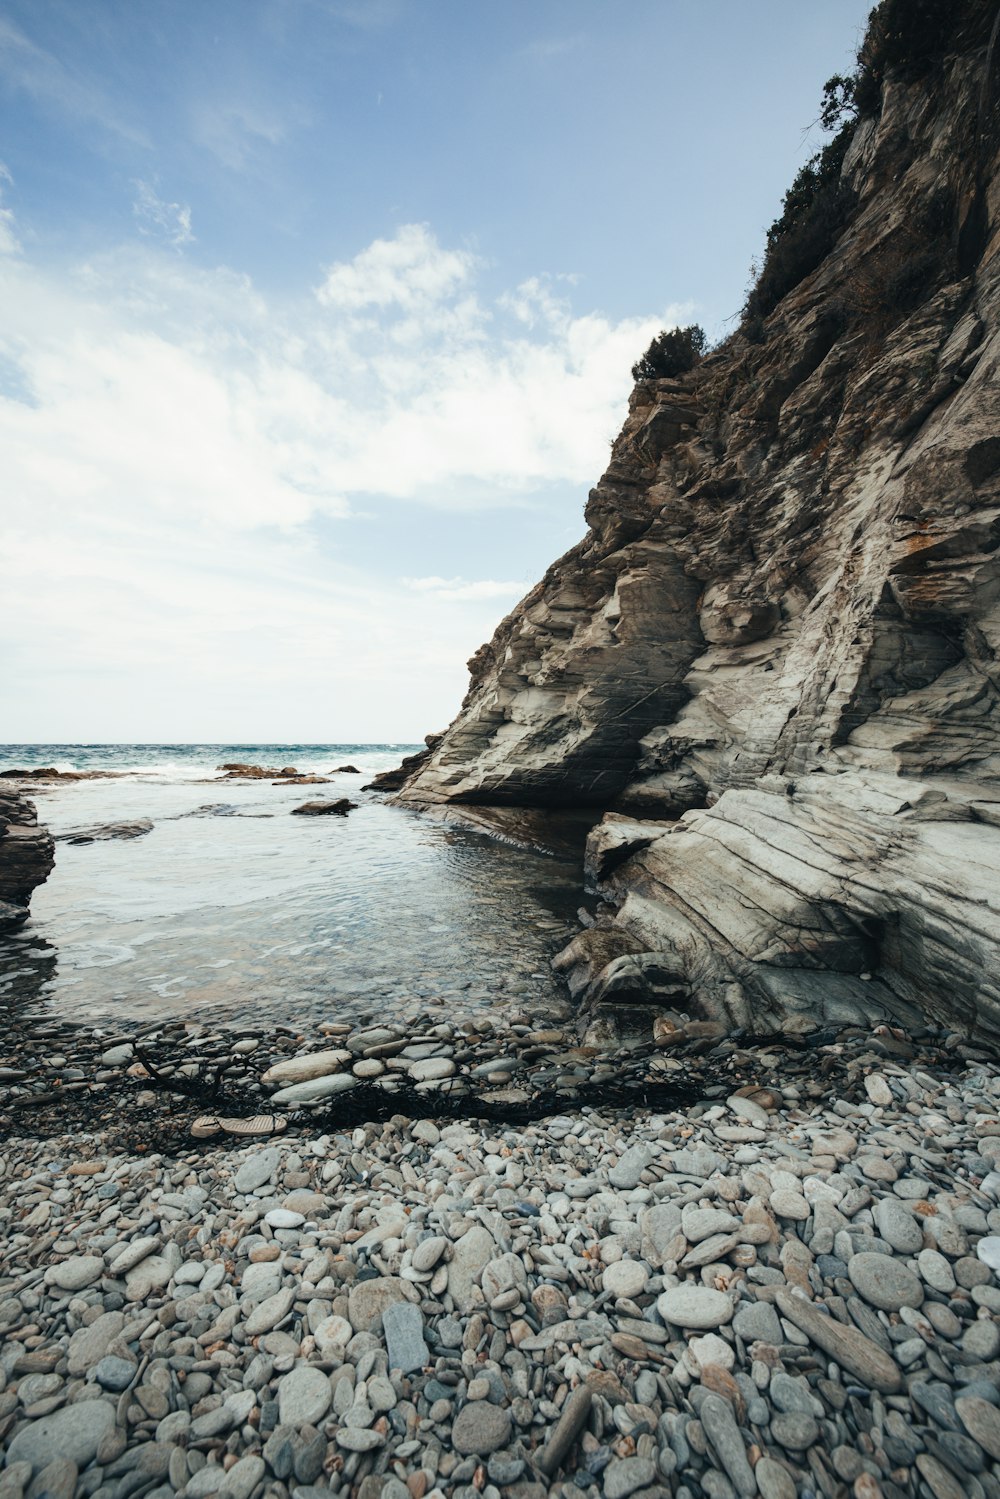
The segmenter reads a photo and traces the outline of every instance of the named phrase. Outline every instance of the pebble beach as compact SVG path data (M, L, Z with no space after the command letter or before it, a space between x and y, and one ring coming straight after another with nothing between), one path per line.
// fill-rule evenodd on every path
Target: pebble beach
M521 1499L647 1496L1000 1499L1000 1079L990 1061L940 1030L905 1039L886 1031L757 1043L678 1030L624 1057L517 1016L490 1024L480 1016L414 1028L330 1026L309 1036L223 1041L256 1077L260 1108L285 1109L286 1133L253 1142L191 1139L192 1096L154 1090L126 1040L81 1067L86 1088L117 1102L100 1129L58 1128L42 1106L12 1110L0 1156L0 1444L0 1499L186 1495L255 1499L335 1493L369 1499ZM619 1076L623 1069L694 1084L700 1101L672 1108L579 1106L583 1084ZM382 1119L337 1129L318 1111L380 1081L387 1091ZM545 1115L516 1125L475 1118L476 1098L530 1099L540 1080L551 1090ZM183 1078L199 1071L197 1029L160 1040ZM425 1107L392 1114L393 1079L419 1086ZM128 1098L146 1108L147 1142L122 1129ZM464 1089L468 1118L441 1118L441 1090ZM329 1082L327 1097L286 1096L310 1080ZM31 1080L5 1079L5 1099L31 1093Z

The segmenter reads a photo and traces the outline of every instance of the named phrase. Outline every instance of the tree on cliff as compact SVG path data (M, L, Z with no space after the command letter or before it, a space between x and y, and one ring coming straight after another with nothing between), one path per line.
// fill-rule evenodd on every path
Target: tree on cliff
M684 373L692 368L704 354L707 342L704 330L698 325L691 325L683 329L678 327L668 330L662 330L651 342L644 355L632 367L632 376L635 381L672 377Z

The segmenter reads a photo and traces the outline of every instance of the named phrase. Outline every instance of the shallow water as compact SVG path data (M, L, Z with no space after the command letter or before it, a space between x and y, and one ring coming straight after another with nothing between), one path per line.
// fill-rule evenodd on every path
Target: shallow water
M124 777L32 788L40 817L56 835L98 824L149 818L154 829L143 837L78 845L57 841L56 870L33 897L31 922L16 937L0 942L0 999L18 1009L35 1004L66 1019L120 1023L172 1016L242 1025L285 1023L297 1028L323 1021L406 1014L439 1002L443 1013L512 1004L535 1015L560 1013L565 995L550 971L550 957L573 933L581 883L580 862L518 849L395 806L359 789L371 771L399 762L400 750L335 745L313 755L301 747L242 747L169 757L157 746ZM350 757L366 774L333 776L330 786L273 786L268 782L213 782L220 757L327 770ZM291 816L303 801L347 795L361 803L347 818ZM99 769L109 758L48 746L32 762ZM8 750L5 763L29 763Z

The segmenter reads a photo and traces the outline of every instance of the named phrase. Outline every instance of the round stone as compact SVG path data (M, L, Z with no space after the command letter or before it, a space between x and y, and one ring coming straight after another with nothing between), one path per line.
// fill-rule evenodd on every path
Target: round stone
M923 1292L918 1277L907 1267L889 1256L871 1252L863 1252L852 1256L848 1264L848 1276L862 1298L871 1305L886 1311L896 1311L905 1305L916 1309L923 1303Z
M281 1162L281 1152L276 1148L272 1148L256 1151L244 1159L234 1177L234 1188L239 1193L249 1193L270 1180Z
M409 1069L409 1075L414 1082L439 1080L452 1076L455 1072L455 1065L451 1058L430 1058L413 1062Z
M46 1273L45 1280L49 1284L66 1291L76 1291L86 1288L100 1277L104 1269L104 1262L102 1256L74 1256L51 1267Z
M350 1090L357 1086L358 1079L347 1073L340 1073L281 1088L271 1096L271 1103L294 1105L318 1102Z
M452 1428L452 1443L456 1451L463 1455L487 1455L506 1445L510 1436L512 1424L510 1410L483 1401L476 1401L465 1405L456 1418Z
M329 1379L321 1370L314 1366L300 1365L281 1378L278 1383L279 1421L283 1424L299 1427L305 1425L315 1425L322 1419L329 1407L332 1399L332 1390Z
M927 1249L921 1251L917 1257L917 1263L920 1274L928 1285L943 1293L950 1293L956 1286L955 1276L948 1260L937 1250Z
M602 1278L603 1288L614 1296L632 1299L645 1291L649 1278L648 1272L642 1264L633 1260L624 1259L605 1267Z
M104 1355L94 1367L94 1376L103 1389L118 1393L122 1392L131 1384L137 1373L137 1367L132 1361L111 1355Z
M775 1459L765 1456L760 1458L754 1470L754 1475L762 1499L796 1499L797 1489L794 1481L786 1468Z
M748 1344L757 1341L778 1345L784 1343L784 1336L777 1313L768 1302L741 1302L735 1315L733 1325L735 1332Z
M994 1272L1000 1272L1000 1236L988 1236L981 1239L976 1247L977 1257Z
M875 1072L866 1076L864 1080L865 1089L869 1099L873 1104L879 1107L890 1107L893 1102L893 1097L887 1081L882 1074Z
M303 1214L283 1208L276 1208L268 1212L265 1216L265 1222L270 1228L290 1230L301 1227L306 1221Z
M977 1320L968 1327L962 1338L962 1349L974 1362L988 1363L995 1359L1000 1351L1000 1328L992 1318Z
M732 1346L716 1334L710 1333L688 1340L686 1362L688 1357L693 1364L695 1373L712 1366L727 1372L733 1368L735 1361L735 1352Z
M801 1193L790 1190L780 1189L771 1194L770 1205L772 1209L778 1216L795 1220L803 1221L809 1217L811 1211L808 1203Z
M651 1459L638 1457L627 1457L610 1462L603 1475L603 1492L606 1499L625 1499L639 1489L644 1489L653 1483L656 1477L656 1469Z
M955 1409L968 1435L987 1453L995 1460L1000 1461L1000 1410L994 1405L978 1396L968 1395L959 1397L955 1402Z
M726 1293L706 1287L689 1283L671 1289L661 1294L657 1301L657 1310L664 1320L678 1327L696 1329L712 1329L728 1323L732 1319L734 1310L732 1299Z
M794 1451L802 1451L811 1446L817 1441L819 1434L818 1424L813 1416L801 1411L788 1411L775 1414L770 1423L771 1436L786 1449Z
M411 1260L413 1269L421 1273L429 1272L438 1262L446 1249L448 1241L444 1236L434 1235L420 1242L412 1251Z
M913 1214L896 1198L886 1197L878 1202L873 1213L874 1221L882 1238L894 1249L904 1254L917 1254L923 1247L923 1231Z
M385 1070L384 1064L376 1058L363 1058L354 1064L351 1070L356 1077L362 1079L368 1079L380 1076Z

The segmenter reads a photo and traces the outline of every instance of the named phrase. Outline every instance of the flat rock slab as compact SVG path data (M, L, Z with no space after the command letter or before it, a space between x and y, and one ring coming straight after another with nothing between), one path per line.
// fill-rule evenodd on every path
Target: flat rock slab
M271 1103L294 1105L320 1101L356 1087L358 1080L348 1073L336 1073L281 1088L271 1096Z
M423 1334L423 1315L417 1306L407 1301L397 1301L386 1306L382 1313L383 1330L387 1343L389 1369L398 1369L405 1374L424 1367L430 1362L430 1353Z
M275 1084L286 1085L310 1081L341 1072L345 1064L352 1061L352 1053L343 1049L327 1049L287 1059L273 1065L262 1076L261 1081L268 1085Z
M7 1466L19 1461L28 1461L36 1472L58 1458L67 1459L81 1469L93 1460L103 1437L115 1425L115 1408L110 1402L100 1399L77 1402L31 1423L19 1432L10 1443L7 1453Z

